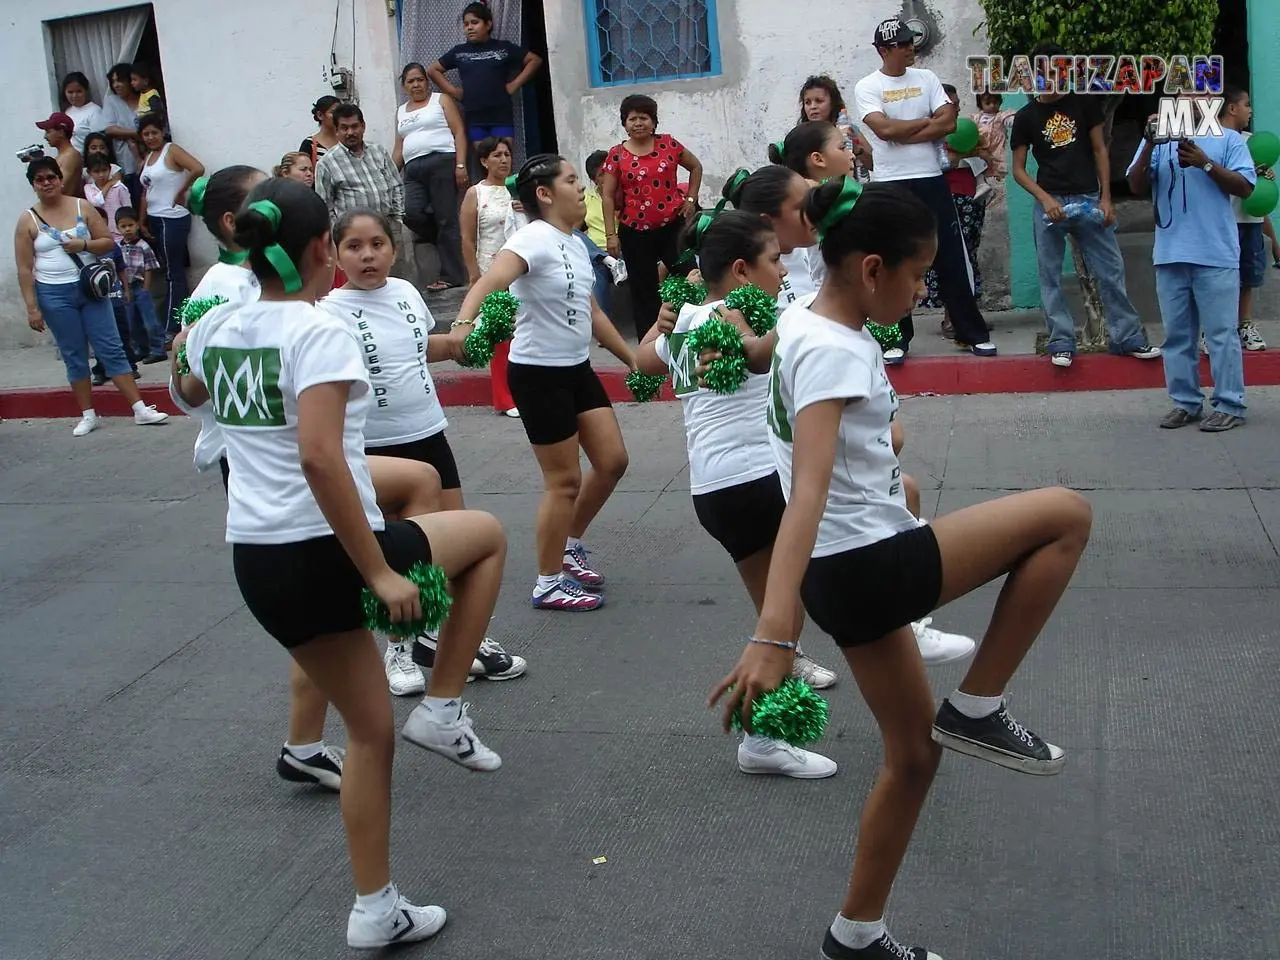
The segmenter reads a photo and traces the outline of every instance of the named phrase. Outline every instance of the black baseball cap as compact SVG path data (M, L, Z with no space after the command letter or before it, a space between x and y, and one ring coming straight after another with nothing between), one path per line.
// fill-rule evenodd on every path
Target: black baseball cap
M913 31L897 17L893 17L880 22L876 28L873 38L873 47L887 47L910 44L914 45L916 37Z

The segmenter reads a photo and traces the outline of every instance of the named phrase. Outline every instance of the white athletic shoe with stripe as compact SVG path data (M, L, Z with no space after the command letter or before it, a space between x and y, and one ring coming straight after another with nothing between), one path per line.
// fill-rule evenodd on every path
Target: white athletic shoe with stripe
M419 906L400 896L392 910L384 916L375 916L356 903L349 916L347 936L349 947L360 949L380 948L396 944L405 944L424 940L436 934L445 924L448 915L442 907L433 905Z

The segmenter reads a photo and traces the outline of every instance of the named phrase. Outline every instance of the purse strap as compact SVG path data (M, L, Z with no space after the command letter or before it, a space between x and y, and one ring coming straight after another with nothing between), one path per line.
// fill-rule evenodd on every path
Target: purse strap
M72 260L76 264L77 268L82 270L86 266L82 260L74 253L64 247L60 247ZM51 230L55 229L41 216L34 206L30 208L31 214L42 224L46 227ZM77 198L77 220L80 216L80 212L79 201Z

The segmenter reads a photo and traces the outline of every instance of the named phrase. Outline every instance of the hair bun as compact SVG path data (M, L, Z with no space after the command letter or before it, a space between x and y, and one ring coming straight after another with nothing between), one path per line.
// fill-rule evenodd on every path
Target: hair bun
M271 220L263 213L257 210L246 208L237 213L235 220L234 240L237 246L249 250L260 250L270 246L275 239L276 229Z
M775 143L771 143L768 148L767 153L768 158L771 163L781 165L785 164L784 142L780 141Z
M735 207L740 206L744 186L751 173L747 168L738 168L725 183L722 192L722 198Z

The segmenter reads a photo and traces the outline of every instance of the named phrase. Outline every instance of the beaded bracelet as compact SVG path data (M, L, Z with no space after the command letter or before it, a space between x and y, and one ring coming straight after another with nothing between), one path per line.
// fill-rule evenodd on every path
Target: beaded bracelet
M455 319L450 326L451 331L461 326L473 326L476 324L476 320L469 320Z
M756 638L752 637L748 642L752 643L768 645L795 652L798 648L798 642L783 642L766 639Z

